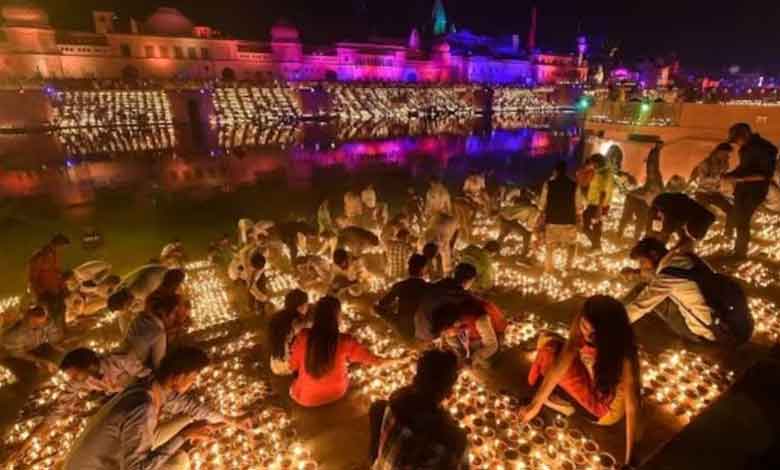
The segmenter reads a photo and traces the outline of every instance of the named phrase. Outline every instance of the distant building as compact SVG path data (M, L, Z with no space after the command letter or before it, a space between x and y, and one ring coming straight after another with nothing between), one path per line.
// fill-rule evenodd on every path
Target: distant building
M325 47L305 45L301 40L299 30L282 20L271 28L269 42L226 38L208 26L197 25L174 8L159 8L143 22L132 19L122 26L113 11L93 11L94 28L93 32L61 30L51 27L47 11L28 3L14 3L2 7L0 33L0 79L45 78L173 78L307 81L311 80L435 82L546 84L580 81L587 79L588 62L573 52L567 55L522 51L518 36L495 38L473 35L465 30L437 36L432 43L424 44L415 29L408 40L373 40L366 42L341 42ZM435 26L447 26L443 4L439 3L440 13L435 19Z

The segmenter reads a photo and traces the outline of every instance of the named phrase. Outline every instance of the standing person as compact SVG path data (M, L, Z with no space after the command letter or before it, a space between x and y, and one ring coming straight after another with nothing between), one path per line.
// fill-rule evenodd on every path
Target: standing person
M70 240L64 234L55 234L48 243L32 255L28 263L28 278L30 290L36 302L45 307L48 313L63 330L65 326L65 306L64 302L66 291L62 268L61 269L59 249L70 244Z
M647 157L646 162L646 173L644 185L627 193L624 203L624 207L618 227L618 235L622 237L628 224L633 221L634 223L634 240L640 240L646 226L648 213L653 199L663 192L664 188L663 180L660 169L660 153L664 142L657 142L653 147Z
M696 188L694 198L698 202L706 206L713 206L718 208L728 217L733 206L732 202L723 193L721 188L724 175L728 172L730 165L730 159L732 150L732 146L727 143L720 143L713 151L710 155L696 166L692 172L690 179L690 184L695 184ZM726 227L726 233L728 237L733 236L733 231L734 227Z
M528 422L538 415L544 405L571 415L574 411L572 405L553 397L553 391L559 387L597 420L599 425L614 425L625 416L626 428L625 465L632 465L635 459L634 448L636 442L640 407L640 380L638 350L625 308L615 299L605 296L593 296L585 302L582 312L573 319L568 339L552 334L543 334L539 339L535 359L528 377L529 383L533 386L542 378L542 382L532 401L522 412L522 421Z
M457 357L451 352L438 350L429 350L422 355L417 363L417 372L411 385L395 391L388 401L380 401L373 403L369 412L371 440L370 456L373 463L372 470L395 470L399 468L441 470L466 470L468 466L468 440L464 432L442 404L451 395L459 374Z
M8 459L9 464L24 456L36 439L45 436L58 421L63 421L72 416L77 416L83 414L83 395L95 393L108 397L120 392L139 378L146 377L150 372L134 356L125 354L115 354L101 357L91 349L81 348L68 352L59 366L64 375L64 391L59 396L44 420L31 430L28 436Z
M444 273L437 243L429 242L423 246L422 254L426 259L425 278L431 282L438 281L444 277Z
M192 446L210 442L216 425L223 423L239 429L248 429L247 423L238 418L228 417L212 411L188 393L194 384L200 370L208 366L209 360L204 351L193 348L182 348L168 356L157 373L149 380L140 382L124 390L103 406L88 422L86 428L77 439L64 464L64 470L185 470L190 468L189 450ZM171 417L169 421L161 422L163 416Z
M57 365L36 355L32 352L45 344L55 345L62 341L65 334L59 325L48 313L44 307L38 306L32 306L25 311L21 319L0 334L0 345L5 355L34 363L37 367L41 367L52 373L56 371Z
M560 161L556 166L552 179L545 183L540 197L541 209L544 219L546 252L545 263L545 272L553 272L553 256L555 248L561 246L567 248L568 254L566 269L571 271L577 248L577 223L584 206L582 194L577 188L577 184L567 176L567 169L565 161Z
M679 240L675 250L690 251L694 248L694 242L703 240L715 220L715 216L702 205L683 193L664 193L655 198L651 206L648 221L647 231L648 235L661 241L667 243L670 237L675 232L678 236Z
M753 216L757 209L764 201L768 193L770 182L774 172L778 150L775 146L752 131L749 125L744 123L733 125L729 132L729 142L738 146L740 161L736 169L726 174L723 178L735 185L735 200L733 209L730 213L732 224L736 229L737 234L734 251L735 258L742 259L747 257L749 244L751 236L750 227Z
M583 215L583 230L585 234L589 239L591 243L591 248L595 250L600 250L604 219L608 214L614 188L614 176L609 165L604 157L600 155L594 155L592 158L595 164L595 174L588 188L587 197L587 207Z
M321 299L315 306L312 328L301 331L293 344L290 365L291 371L299 373L290 388L290 396L298 404L305 407L316 407L326 405L339 400L348 392L349 380L347 366L351 363L370 365L382 364L383 359L374 355L364 346L349 335L340 333L339 328L339 319L341 312L341 304L336 298L328 296Z
M414 333L414 317L429 286L423 276L427 261L423 255L415 254L408 259L408 278L393 285L388 293L377 303L376 310L381 314L396 320L402 333L411 337Z
M268 329L269 343L271 349L270 362L270 367L273 373L280 376L293 374L290 366L291 348L298 333L303 329L311 326L311 321L307 317L309 300L307 293L299 289L294 289L285 296L284 308L271 318Z

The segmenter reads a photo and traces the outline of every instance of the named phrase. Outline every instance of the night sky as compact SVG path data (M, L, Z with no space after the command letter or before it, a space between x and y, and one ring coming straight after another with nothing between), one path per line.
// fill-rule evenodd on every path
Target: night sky
M539 6L539 32L537 44L543 48L564 51L571 50L578 30L588 35L596 45L603 42L620 44L626 57L677 52L684 66L723 67L738 63L745 69L780 65L780 0L730 2L679 0L675 1L621 0L594 1L550 0L545 2L520 0L444 0L450 19L460 28L468 28L479 33L505 34L519 32L524 42L528 29L531 4ZM122 17L131 16L142 19L161 4L178 8L197 23L206 24L238 37L266 39L270 25L279 17L286 17L300 28L305 42L323 43L335 40L364 37L370 33L388 36L407 36L411 26L429 24L433 0L215 0L38 0L39 4L48 9L55 25L68 28L90 28L92 9L108 9L118 12Z

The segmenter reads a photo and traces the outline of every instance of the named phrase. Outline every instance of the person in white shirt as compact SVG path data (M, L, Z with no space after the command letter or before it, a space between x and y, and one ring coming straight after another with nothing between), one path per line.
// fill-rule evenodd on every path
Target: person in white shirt
M82 264L63 275L67 289L65 301L66 307L66 322L71 322L83 316L91 316L107 308L108 304L108 299L121 282L119 277L111 274L112 267L109 263L98 260L94 260Z
M36 438L46 435L58 421L64 420L74 415L82 415L84 406L84 396L95 393L108 397L120 392L138 379L148 376L150 371L132 355L118 353L101 357L90 349L80 348L69 352L63 359L60 365L60 370L63 374L62 391L45 419L32 430L24 441L9 457L5 463L24 463L19 460L24 457Z
M50 345L56 349L58 344L62 342L64 338L63 330L45 308L40 306L31 306L23 313L23 317L0 334L0 356L4 355L31 362L37 366L52 373L57 370L56 364L33 353L38 348L45 344Z
M130 324L137 315L144 310L147 298L161 287L164 282L180 286L186 277L186 273L180 269L171 269L159 264L150 264L141 267L127 275L115 289L108 301L108 309L120 312L119 317L120 332L125 335Z
M203 351L193 348L181 348L166 358L160 369L155 375L124 390L108 402L90 420L85 429L77 439L64 464L64 470L185 470L190 468L188 450L195 445L211 442L219 423L246 430L250 427L248 422L241 418L227 417L211 410L194 397L188 394L195 381L200 370L208 365L208 358ZM160 422L163 415L170 417L170 421Z
M634 323L649 313L655 313L677 334L687 340L694 342L712 342L716 339L712 329L714 315L699 287L695 281L673 275L665 269L670 268L685 270L693 269L694 261L690 255L677 251L669 251L661 241L651 238L644 238L631 250L631 258L639 261L640 269L623 269L624 276L638 277L648 283L635 298L627 303L626 308L630 321Z

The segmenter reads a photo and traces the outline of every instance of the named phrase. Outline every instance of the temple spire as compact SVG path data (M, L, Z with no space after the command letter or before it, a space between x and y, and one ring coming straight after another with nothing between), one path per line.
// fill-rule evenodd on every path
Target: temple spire
M445 8L442 0L436 0L434 5L432 14L433 18L433 31L435 36L443 35L447 33L447 24L448 22Z

